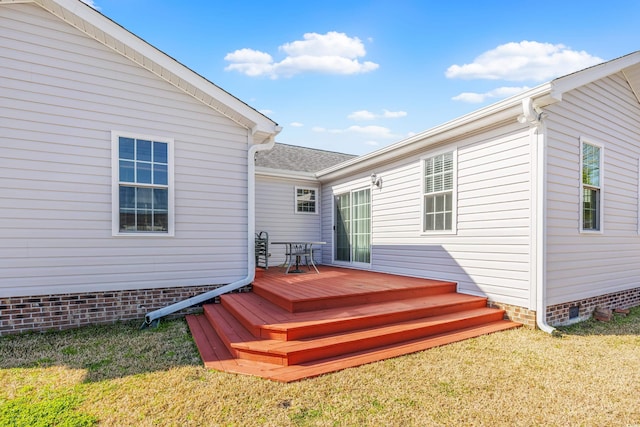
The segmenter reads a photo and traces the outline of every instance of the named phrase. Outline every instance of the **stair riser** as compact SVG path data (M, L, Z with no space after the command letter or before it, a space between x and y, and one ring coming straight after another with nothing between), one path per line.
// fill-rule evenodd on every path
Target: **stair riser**
M464 328L488 323L502 319L503 314L492 314L479 317L463 319L453 322L448 322L443 324L410 330L406 330L401 333L378 336L332 346L325 346L318 349L313 349L287 354L288 365L293 365L340 355L347 353L371 349L404 342L416 339L443 334Z
M253 291L260 296L290 312L302 312L359 305L364 304L377 303L392 300L397 300L406 299L450 293L455 293L457 285L454 283L444 283L436 286L427 286L419 288L388 290L384 291L345 296L322 298L298 301L292 301L284 299L264 288L258 285L254 285Z
M246 318L241 310L236 309L236 307L231 304L226 303L225 300L226 300L225 295L222 295L220 299L222 306L230 313L253 335L257 338L280 339L276 338L267 337L263 335L263 329L259 325L255 325Z
M289 366L287 358L280 355L270 354L269 353L253 352L246 350L241 350L236 352L236 357L239 359L247 360L255 362L268 363L281 366Z
M237 357L249 360L264 361L264 357L273 357L272 363L281 364L287 366L318 360L349 353L371 349L404 342L416 339L443 334L464 328L488 323L501 320L504 314L500 310L490 313L472 317L462 318L439 324L424 326L419 326L412 329L406 329L399 333L391 333L356 339L349 342L342 341L335 344L326 344L302 350L291 350L290 352L280 349L262 352L241 348L242 344L234 347Z
M476 308L486 307L486 300L481 299L454 305L443 306L428 307L402 312L394 312L361 318L336 322L315 325L311 325L286 331L271 330L266 326L262 328L261 335L264 338L283 340L296 340L321 336L330 334L353 331L364 328L391 324L404 321L459 312Z

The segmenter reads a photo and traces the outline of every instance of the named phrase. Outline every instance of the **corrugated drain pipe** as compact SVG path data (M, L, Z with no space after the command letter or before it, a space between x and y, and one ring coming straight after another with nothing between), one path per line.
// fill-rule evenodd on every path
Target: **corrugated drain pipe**
M255 154L259 151L264 151L272 149L275 144L275 136L272 136L267 144L251 145L248 151L248 170L247 175L248 188L247 195L248 199L247 250L247 256L248 268L246 277L239 280L212 290L148 313L146 314L144 322L141 326L141 330L147 327L157 326L161 318L178 311L203 302L232 291L236 290L253 282L255 275ZM251 129L248 137L250 144L253 140L253 132Z

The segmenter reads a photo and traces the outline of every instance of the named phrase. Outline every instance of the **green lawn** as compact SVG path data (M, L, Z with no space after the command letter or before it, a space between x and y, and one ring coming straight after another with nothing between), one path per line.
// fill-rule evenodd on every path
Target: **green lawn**
M598 425L627 426L640 425L640 311L637 307L627 316L606 324L592 321L564 329L561 337L553 337L541 332L520 328L290 384L281 384L258 378L215 372L203 368L185 322L181 320L163 322L159 329L139 331L136 322L41 334L30 334L0 338L0 426L202 426L231 425L316 426L392 425L396 426L467 425L528 426L551 425L591 426Z

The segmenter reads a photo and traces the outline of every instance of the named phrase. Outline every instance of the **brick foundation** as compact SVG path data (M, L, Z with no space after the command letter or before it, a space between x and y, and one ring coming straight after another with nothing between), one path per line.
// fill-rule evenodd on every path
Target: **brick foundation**
M489 307L497 308L505 310L505 318L522 324L527 327L532 328L536 328L536 312L523 307L502 303L493 301L489 301L488 304Z
M564 303L547 307L546 319L549 326L562 326L571 324L591 318L596 307L612 309L619 308L628 308L640 306L640 288L636 288L630 290ZM488 306L505 310L505 318L512 320L532 328L536 328L536 312L523 307L493 301L489 301ZM578 316L571 319L569 317L569 312L572 307L578 307Z
M612 309L619 308L628 308L640 306L640 288L637 288L628 290L575 301L551 306L547 307L547 323L552 326L558 326L567 325L588 319L591 317L596 307ZM569 320L569 308L578 306L578 317Z
M31 331L61 330L93 324L106 324L124 320L143 320L146 313L216 288L221 285L135 290L37 296L0 298L0 336ZM596 307L615 309L640 306L640 287L629 290L547 307L547 323L552 326L567 325L590 318ZM505 310L505 317L531 328L536 328L536 312L523 307L492 301L488 301L489 306ZM569 320L569 310L576 305L579 310L578 317ZM199 307L191 307L175 314L182 315L199 310Z
M0 298L0 336L31 331L62 330L93 324L106 324L118 321L139 319L141 323L147 313L204 292L220 287L220 285L201 286L102 292L21 297L10 297ZM197 306L180 311L176 316L199 310Z

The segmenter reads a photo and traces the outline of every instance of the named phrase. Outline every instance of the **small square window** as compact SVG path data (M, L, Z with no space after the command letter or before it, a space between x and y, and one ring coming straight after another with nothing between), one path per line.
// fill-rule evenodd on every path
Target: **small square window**
M317 189L311 188L295 187L295 213L317 213Z

